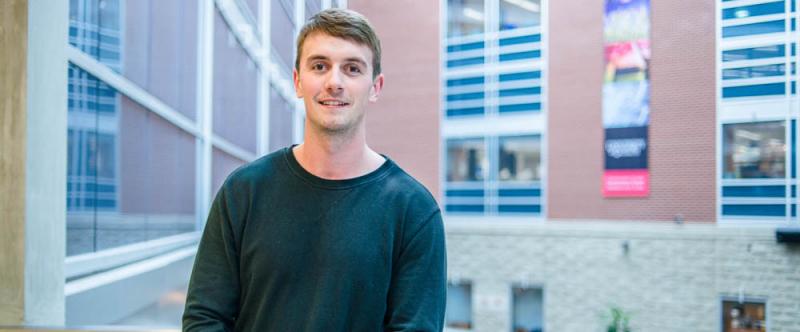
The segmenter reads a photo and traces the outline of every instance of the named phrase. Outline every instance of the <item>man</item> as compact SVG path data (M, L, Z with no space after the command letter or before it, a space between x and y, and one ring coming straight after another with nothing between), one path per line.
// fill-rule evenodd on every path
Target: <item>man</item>
M380 69L381 48L378 39L365 17L350 10L330 9L313 16L300 32L293 78L298 98L303 98L307 115L303 144L277 151L238 169L228 177L213 203L196 258L183 319L183 331L440 331L443 323L446 281L444 234L439 208L428 191L389 159L370 149L366 143L365 126L366 106L377 99L385 81Z

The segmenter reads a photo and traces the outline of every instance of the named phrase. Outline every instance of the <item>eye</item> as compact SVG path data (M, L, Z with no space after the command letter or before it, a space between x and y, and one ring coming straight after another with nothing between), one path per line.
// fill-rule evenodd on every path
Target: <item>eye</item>
M311 65L311 69L314 71L320 71L325 70L326 67L324 63L319 62Z
M346 69L347 73L352 74L359 74L362 72L360 68L356 65L352 64L348 65L347 65L345 69Z

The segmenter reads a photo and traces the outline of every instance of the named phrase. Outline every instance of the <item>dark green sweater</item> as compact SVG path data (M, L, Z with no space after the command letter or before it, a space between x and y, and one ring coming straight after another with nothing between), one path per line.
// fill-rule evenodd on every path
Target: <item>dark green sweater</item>
M364 176L345 180L326 180L313 175L302 168L288 147L238 169L230 175L216 196L199 246L190 283L183 321L183 331L441 331L444 318L446 290L446 263L443 226L438 206L428 191L389 159L378 169Z

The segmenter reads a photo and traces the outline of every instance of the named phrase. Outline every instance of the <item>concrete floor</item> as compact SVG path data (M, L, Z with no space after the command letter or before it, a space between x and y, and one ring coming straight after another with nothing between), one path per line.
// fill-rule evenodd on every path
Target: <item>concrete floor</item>
M180 288L164 294L158 301L139 311L115 323L114 325L131 326L156 328L181 329L181 317L183 313L188 285Z

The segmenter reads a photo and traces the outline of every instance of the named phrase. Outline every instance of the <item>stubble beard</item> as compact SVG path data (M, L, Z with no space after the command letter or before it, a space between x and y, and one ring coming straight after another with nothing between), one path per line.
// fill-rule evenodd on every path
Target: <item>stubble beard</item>
M363 123L366 112L361 112L360 114L356 115L352 118L345 116L342 123L338 123L337 119L335 119L326 123L323 119L318 119L314 117L307 117L307 120L312 128L318 133L332 139L344 140L354 136L359 126Z

